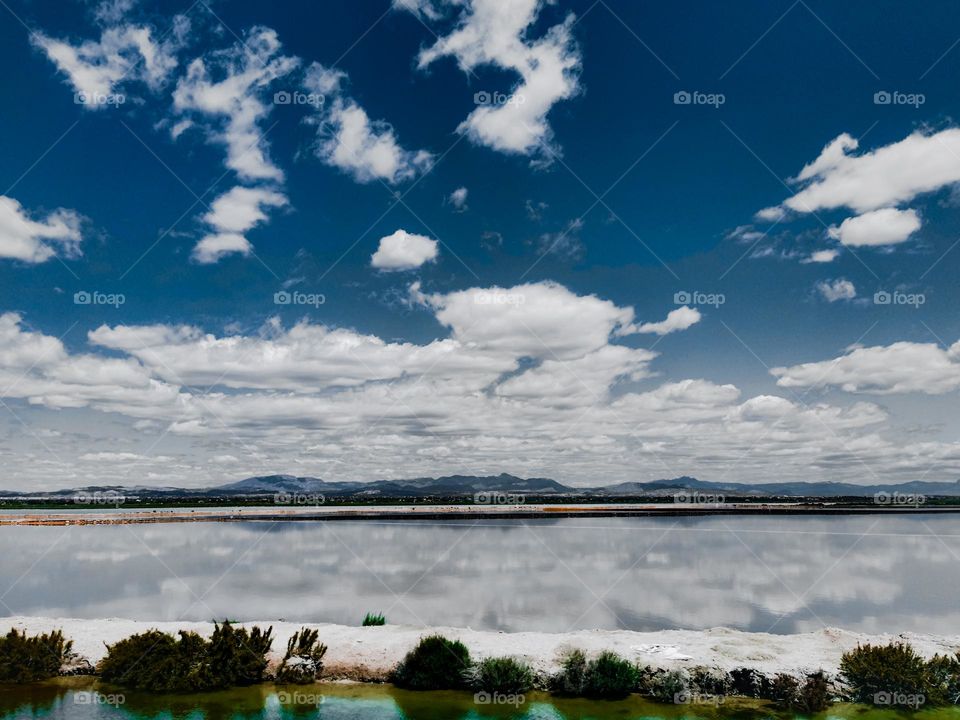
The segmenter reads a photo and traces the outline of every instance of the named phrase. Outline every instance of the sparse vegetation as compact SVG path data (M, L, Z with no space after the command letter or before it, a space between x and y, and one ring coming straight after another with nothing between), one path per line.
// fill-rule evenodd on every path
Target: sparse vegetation
M553 680L551 684L557 694L602 698L613 698L624 697L637 689L640 673L636 665L614 653L609 651L602 652L595 658L588 661L582 650L577 649L568 654L562 662L561 672Z
M382 626L386 624L385 616L381 613L373 614L375 613L367 613L361 625L365 627L370 626Z
M304 684L314 682L323 670L322 660L327 650L326 646L320 643L318 639L318 630L303 628L292 636L288 641L286 652L276 673L276 682L281 683L289 683Z
M216 626L210 641L193 632L181 631L177 637L155 630L134 635L108 647L107 656L99 663L98 670L104 681L131 688L162 692L184 692L210 690L255 684L263 680L267 664L266 655L272 643L272 627L263 632L258 626L249 631L225 622Z
M778 707L784 710L807 714L819 712L827 708L830 703L830 696L827 678L823 672L818 672L807 675L803 682L790 675L784 674L777 674L769 684L769 699L773 700Z
M528 664L509 657L497 657L484 659L473 666L469 674L469 683L473 689L492 693L519 694L529 691L534 686L535 676L533 670Z
M943 699L935 696L938 689L934 681L936 667L932 666L910 646L902 643L893 643L883 646L863 645L842 655L840 670L843 678L849 687L852 701L883 705L906 704L901 702L888 702L886 698L925 698L920 704L937 704Z
M25 631L19 632L12 628L7 635L0 638L0 682L17 683L33 682L54 677L58 675L65 661L70 657L72 641L66 640L60 630L35 636L28 636Z
M452 641L440 635L433 635L421 639L417 646L407 654L395 670L391 679L397 686L408 689L419 690L460 689L467 687L467 676L472 666L469 651L460 641Z

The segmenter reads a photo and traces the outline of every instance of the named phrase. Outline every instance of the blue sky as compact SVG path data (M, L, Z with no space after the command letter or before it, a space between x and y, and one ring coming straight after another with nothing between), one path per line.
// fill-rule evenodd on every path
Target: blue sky
M196 486L269 471L354 479L504 471L590 484L691 474L706 479L953 480L960 468L955 407L960 374L957 266L960 148L955 83L960 57L950 4L775 2L673 3L404 0L269 6L252 2L7 2L0 30L4 98L0 192L0 446L6 487L61 487L99 481Z

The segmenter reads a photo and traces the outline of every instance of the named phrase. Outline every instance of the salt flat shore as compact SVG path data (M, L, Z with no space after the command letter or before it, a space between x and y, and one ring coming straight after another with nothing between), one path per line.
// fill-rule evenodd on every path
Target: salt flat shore
M830 628L803 634L777 635L716 628L701 631L677 630L650 632L587 630L563 633L477 631L466 628L388 625L380 627L359 627L330 624L307 624L319 631L320 641L327 645L324 678L381 682L421 637L435 632L463 642L475 658L505 655L523 659L539 672L551 675L559 670L559 661L570 650L579 648L590 654L609 649L644 666L666 669L706 667L724 671L747 667L768 675L782 672L798 676L817 670L837 674L842 654L860 644L899 641L908 643L924 656L955 653L960 647L960 637L907 633L896 635L871 635ZM92 620L13 616L0 619L0 632L7 633L12 627L32 634L61 629L74 643L74 652L93 665L105 655L106 646L130 635L153 628L172 633L182 629L209 635L213 630L213 623L151 622L113 618ZM261 621L242 625L273 626L274 638L271 662L278 662L289 637L303 626L297 622Z
M778 514L822 514L826 515L952 513L960 512L960 506L852 506L826 502L813 504L797 501L784 502L718 503L681 502L667 503L535 503L511 505L455 504L259 506L210 508L174 507L145 509L89 507L65 510L0 510L0 525L35 526L99 525L195 522L271 522L337 520L402 520L501 519L582 517L619 517Z

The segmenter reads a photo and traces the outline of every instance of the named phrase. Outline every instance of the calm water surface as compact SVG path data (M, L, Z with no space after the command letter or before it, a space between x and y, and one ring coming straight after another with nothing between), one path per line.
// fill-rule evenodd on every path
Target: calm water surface
M383 611L392 623L465 626L488 629L561 631L594 628L647 630L722 626L779 633L813 630L828 625L863 631L957 632L960 623L960 515L898 516L573 519L512 521L212 523L150 525L0 528L0 613L84 618L121 617L149 620L207 620L213 618L355 623L368 611Z
M534 692L516 706L477 705L472 694L452 692L404 692L388 686L351 686L324 684L294 688L278 688L267 685L199 695L167 696L139 696L98 688L87 679L75 678L28 687L0 687L0 717L22 720L400 720L656 720L759 720L766 718L793 720L791 715L773 713L757 701L735 700L720 706L678 706L649 703L635 696L622 701L597 701L562 699ZM960 720L960 712L955 708L931 710L907 714L852 705L835 705L827 712L813 716L813 720ZM120 704L104 704L108 699Z

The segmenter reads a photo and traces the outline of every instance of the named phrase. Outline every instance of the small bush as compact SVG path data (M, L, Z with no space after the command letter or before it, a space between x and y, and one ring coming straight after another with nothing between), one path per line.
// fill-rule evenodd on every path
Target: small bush
M527 664L509 657L498 657L485 659L476 664L471 670L469 677L471 687L476 690L491 693L513 694L513 695L525 693L533 687L535 678L532 668Z
M766 675L752 668L737 668L729 672L731 693L739 696L755 698L772 698L771 682Z
M108 647L107 655L97 667L103 681L127 687L158 692L193 692L249 685L262 681L267 664L266 655L271 645L272 627L265 632L256 626L250 631L234 628L228 621L216 627L209 641L196 633L181 631L177 637L155 630L134 635Z
M467 686L466 675L471 669L471 661L468 649L460 641L452 641L439 635L424 637L414 649L407 654L392 674L392 682L402 688L417 690L463 689Z
M71 655L72 641L65 640L61 630L35 636L27 636L26 631L20 632L12 628L5 637L0 638L0 682L19 683L32 682L57 676L65 662Z
M640 672L634 664L612 652L604 651L588 662L583 650L575 649L564 658L561 664L561 672L551 680L551 688L559 694L600 698L613 698L624 697L632 692L636 691L640 676Z
M385 616L381 613L375 614L367 612L361 625L365 627L370 626L382 626L386 624Z
M690 688L698 694L717 697L729 694L731 684L729 675L725 673L721 673L704 667L695 667L690 672L689 680Z
M690 693L689 683L684 673L680 671L659 671L647 677L641 690L644 694L657 701L667 703L673 703L679 697Z
M276 678L277 683L291 683L304 684L314 682L322 671L322 660L328 648L318 642L318 631L303 628L298 632L294 633L288 641L286 652L277 671Z
M561 662L561 672L551 679L551 688L558 694L572 696L579 696L583 695L586 682L586 676L587 662L585 653L579 649L574 649L567 654Z
M953 657L937 655L927 663L928 678L928 685L927 690L930 704L960 704L960 652Z
M608 698L616 698L625 697L636 690L639 678L639 672L635 664L610 651L604 651L588 663L584 694L589 697Z
M911 647L902 643L894 643L884 646L865 645L843 654L840 667L841 674L850 688L852 701L875 704L891 704L884 701L887 696L917 697L926 695L931 688L931 675L926 661Z
M823 672L808 674L802 683L795 677L785 674L776 675L770 685L769 699L773 700L780 709L808 714L824 711L830 705L830 696L827 678Z

